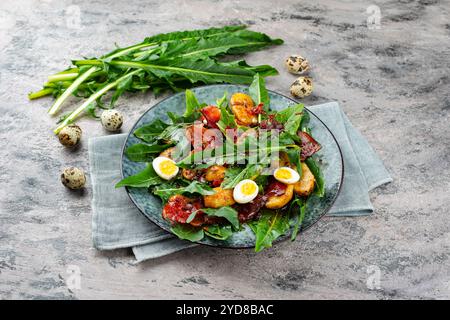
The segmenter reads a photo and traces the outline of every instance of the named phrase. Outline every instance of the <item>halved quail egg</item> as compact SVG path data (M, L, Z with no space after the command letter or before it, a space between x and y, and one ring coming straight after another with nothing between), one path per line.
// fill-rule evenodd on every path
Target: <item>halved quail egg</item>
M166 180L169 180L173 178L178 174L179 170L179 168L177 167L175 162L171 159L166 157L160 157L162 156L155 158L152 163L153 168L157 174L157 175Z
M274 173L274 175L275 179L285 184L293 184L299 181L300 177L299 173L295 170L289 167L281 167L277 169L276 169Z
M258 194L259 189L257 184L252 180L248 179L247 179L240 181L235 187L233 191L233 197L236 202L242 204L247 203L253 200Z

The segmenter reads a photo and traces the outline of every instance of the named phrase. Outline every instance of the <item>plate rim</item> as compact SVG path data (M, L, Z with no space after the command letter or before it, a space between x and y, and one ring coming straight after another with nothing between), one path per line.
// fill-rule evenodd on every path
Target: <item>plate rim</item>
M331 135L339 151L339 155L341 160L341 176L338 191L333 199L320 217L306 228L299 231L299 234L305 232L324 218L336 201L341 192L344 179L345 170L344 169L344 161L341 148L334 134L322 120L306 106L304 108L322 124ZM147 113L161 103L175 96L185 94L185 91L181 91L170 95L164 98L143 112L141 116L137 119L125 138L121 151L120 166L121 179L124 179L124 172L123 167L125 152L125 147L129 138L136 129L136 126ZM129 198L142 215L149 221L163 230L176 237L171 231L161 226L144 213L144 211L136 201L134 200L128 187L126 186L126 192ZM252 249L256 246L237 246L217 245L195 241L183 240L190 242L211 247L225 249ZM202 88L224 86L249 87L245 85L229 84L225 84L216 84L197 86L190 89L196 89ZM295 103L301 103L284 94L277 92L273 90L267 89L268 92L281 96ZM273 244L279 243L288 239L290 235L283 235L274 241Z

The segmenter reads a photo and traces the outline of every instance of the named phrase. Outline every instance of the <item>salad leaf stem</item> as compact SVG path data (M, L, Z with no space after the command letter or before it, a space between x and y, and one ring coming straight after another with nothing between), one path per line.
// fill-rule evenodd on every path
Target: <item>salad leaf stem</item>
M92 95L82 104L66 118L61 123L54 131L55 134L57 134L66 126L75 120L84 110L88 108L90 104L94 102L109 90L113 88L119 84L119 83L127 78L136 74L141 70L135 70L130 72L119 78L113 82L105 86ZM65 93L70 89L68 88L64 93ZM93 68L89 69L90 70Z
M72 80L78 77L79 73L77 72L73 72L71 73L63 73L52 75L48 77L48 82L56 82L61 81Z
M82 83L93 73L99 70L98 68L94 67L92 67L77 78L63 93L54 103L50 109L49 108L48 112L50 115L54 115L59 109L67 98L76 90L78 86Z
M254 76L253 82L251 84L249 88L249 93L252 99L257 105L262 104L263 104L264 110L268 112L270 105L270 100L268 92L265 86L265 82L263 77L258 73ZM260 123L262 117L261 113L259 114L258 115L258 123Z
M124 48L118 48L97 58L90 58L72 61L73 67L49 76L42 90L28 94L30 99L35 99L51 94L56 100L47 112L51 115L55 115L60 109L70 95L88 99L59 124L54 132L59 132L62 127L72 122L89 106L93 112L101 105L100 97L109 90L113 91L109 107L113 108L116 101L125 92L142 92L152 89L155 95L167 90L178 91L191 87L197 83L211 84L220 83L251 84L254 74L259 73L261 78L278 74L277 70L268 65L250 66L244 60L230 61L220 61L216 58L226 55L241 54L258 50L271 45L278 45L284 42L280 39L272 39L266 34L249 30L245 30L246 26L240 25L215 28L166 33L148 37L141 42ZM133 71L129 69L134 69L139 73L139 77L131 79L126 75Z
M49 88L45 88L38 91L29 93L28 96L29 99L31 100L36 99L49 95L53 93L53 89Z
M289 229L289 225L288 216L284 214L279 210L274 213L270 212L264 212L259 220L253 222L249 225L252 230L255 234L256 238L255 245L255 251L258 252L264 249L271 247L273 242L279 237L284 234Z

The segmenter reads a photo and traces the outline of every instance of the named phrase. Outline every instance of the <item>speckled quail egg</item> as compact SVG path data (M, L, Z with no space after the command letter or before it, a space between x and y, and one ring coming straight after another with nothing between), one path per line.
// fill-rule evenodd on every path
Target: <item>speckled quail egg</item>
M82 169L74 167L69 167L64 169L61 175L61 181L65 187L69 188L70 189L79 189L83 188L86 182L86 179L84 171Z
M274 175L275 179L285 184L293 184L299 181L300 180L300 176L298 172L289 167L281 167L277 169L276 169L274 173Z
M102 112L101 117L101 122L104 128L107 130L112 132L117 131L122 127L123 121L123 117L121 113L115 110L106 110Z
M298 98L302 98L310 95L311 94L313 89L312 78L308 77L298 77L293 83L290 88L290 91L293 96Z
M169 180L173 178L178 174L179 170L179 169L176 165L176 164L172 159L165 157L159 156L154 159L152 163L153 168L157 174L157 175L166 180Z
M235 187L233 191L233 196L234 200L238 203L243 204L247 203L253 200L258 194L259 189L257 184L252 180L248 179L243 179L245 180L240 181Z
M81 139L82 132L81 128L77 125L68 125L61 130L58 135L59 140L61 144L67 147L72 147L78 144Z
M303 57L299 55L292 55L286 59L285 64L286 67L289 72L295 74L301 74L309 70L310 69L310 65L308 60Z

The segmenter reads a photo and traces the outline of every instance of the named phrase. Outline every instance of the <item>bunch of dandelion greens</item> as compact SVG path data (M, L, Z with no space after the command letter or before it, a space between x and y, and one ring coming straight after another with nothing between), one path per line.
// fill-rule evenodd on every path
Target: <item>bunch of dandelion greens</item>
M250 66L243 60L239 60L223 62L218 59L226 55L236 55L259 50L272 45L278 45L284 42L280 39L271 39L267 34L247 30L245 26L226 26L228 27L166 33L146 38L143 42L124 48L119 48L99 58L72 61L73 67L50 76L41 90L29 94L29 99L35 99L45 96L51 95L56 99L48 111L49 115L56 115L69 96L74 95L85 99L76 109L63 116L53 133L57 134L66 126L74 122L81 114L86 113L95 116L96 108L113 108L118 98L125 92L144 92L150 89L156 95L166 90L179 91L200 84L228 83L241 84L251 84L256 73L263 77L277 75L277 70L269 65ZM112 92L109 105L105 105L102 99L107 92Z

